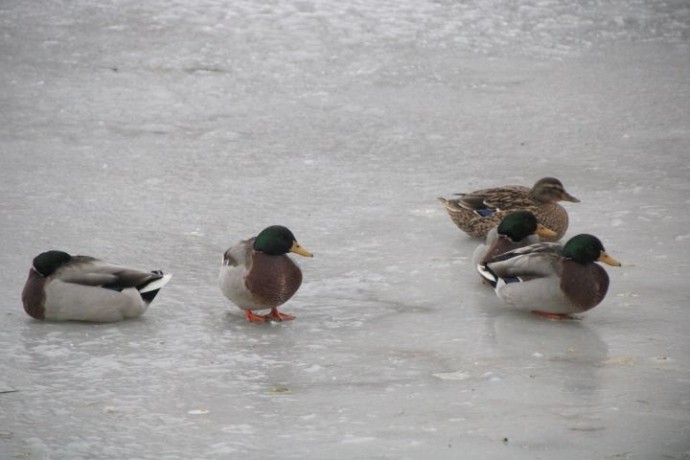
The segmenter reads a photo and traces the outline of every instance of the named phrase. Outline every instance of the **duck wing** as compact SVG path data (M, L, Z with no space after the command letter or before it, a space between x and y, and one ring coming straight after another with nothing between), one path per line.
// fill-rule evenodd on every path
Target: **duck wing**
M535 205L529 196L530 189L523 186L511 185L502 187L478 190L470 193L464 193L458 194L460 197L457 201L460 206L466 209L476 211L486 210L497 211L502 211L510 209L523 209Z
M255 237L241 241L226 251L223 256L222 265L225 265L234 267L242 265L247 266L251 265L251 254Z
M562 257L562 248L560 244L556 243L543 242L516 249L496 256L489 260L485 265L497 276L502 278L511 277L546 277L560 274Z
M136 288L145 286L151 282L162 278L166 275L159 271L144 271L109 263L101 260L86 256L74 256L71 262L62 268L54 275L60 280L67 283L98 287L98 286L110 289L119 290L130 288Z

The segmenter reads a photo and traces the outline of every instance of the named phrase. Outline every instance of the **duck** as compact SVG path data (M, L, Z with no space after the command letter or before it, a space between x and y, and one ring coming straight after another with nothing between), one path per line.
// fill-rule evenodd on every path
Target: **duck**
M498 226L493 228L488 232L485 242L479 245L475 250L472 257L473 265L479 270L482 265L492 258L496 256L515 249L541 242L540 237L548 238L557 235L554 231L539 223L532 212L525 210L506 213Z
M556 233L555 237L543 237L543 241L558 241L564 236L568 227L568 212L557 202L562 201L577 203L581 201L568 193L559 179L552 177L545 177L540 179L530 188L518 185L509 185L478 190L468 193L460 193L460 198L454 199L438 198L449 214L452 221L463 231L472 237L479 238L485 238L488 232L499 224L507 212L518 210L528 210L534 214L539 222Z
M516 249L494 257L482 266L480 272L494 288L497 297L506 304L514 308L530 311L534 314L549 319L573 319L572 315L585 312L600 304L607 294L609 283L609 277L605 269L595 262L601 262L611 266L620 267L621 263L609 256L600 239L590 234L579 234L569 239L563 246L553 242L542 242Z
M34 319L50 321L77 321L107 323L140 316L146 311L163 286L173 277L159 270L145 271L111 263L89 256L75 255L59 250L50 250L37 255L34 259L22 292L22 302L26 313Z
M298 290L302 282L302 273L299 267L287 254L293 253L306 257L313 257L312 253L299 244L291 230L281 225L272 225L265 228L256 236L239 242L223 253L219 279L220 290L228 299L245 312L245 318L250 322L261 322L293 320L296 316L278 311L279 307L289 300ZM254 313L255 310L271 310L268 314L262 315Z

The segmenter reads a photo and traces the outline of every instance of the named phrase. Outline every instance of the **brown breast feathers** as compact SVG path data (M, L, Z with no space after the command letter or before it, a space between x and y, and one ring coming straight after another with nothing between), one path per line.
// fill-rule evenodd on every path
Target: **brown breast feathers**
M24 308L27 314L36 319L43 320L45 319L45 294L44 287L47 279L33 269L30 269L28 278L22 293L22 300Z
M294 295L302 283L302 273L295 263L287 255L275 256L267 255L261 252L253 251L252 256L252 264L249 272L245 280L245 284L258 304L266 308L272 308L281 305Z

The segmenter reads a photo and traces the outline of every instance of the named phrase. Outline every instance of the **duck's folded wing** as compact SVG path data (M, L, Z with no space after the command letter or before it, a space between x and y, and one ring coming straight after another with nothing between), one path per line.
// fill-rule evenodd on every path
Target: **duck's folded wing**
M521 209L533 206L527 195L530 190L528 187L514 185L516 186L506 186L498 188L485 189L465 194L458 194L462 197L458 201L459 205L467 209L473 210L490 209L498 211L512 209Z
M474 193L470 194L459 194L460 198L456 200L457 205L465 209L476 211L489 208L485 201L487 196Z
M163 272L149 272L141 271L129 268L126 268L116 273L117 277L116 281L104 285L104 287L115 289L122 289L131 287L140 288L147 285L152 281L160 279L164 277Z
M250 255L253 249L255 237L240 242L226 251L223 256L223 260L222 261L223 265L231 266L248 265L251 259Z
M506 252L491 259L486 263L493 273L502 278L509 277L541 277L550 276L558 273L559 269L559 262L562 258L561 253L562 247L557 243L539 243Z
M102 286L111 289L122 289L142 286L154 280L162 278L164 274L157 272L143 271L90 258L76 259L74 263L59 272L59 279L64 282L92 286Z

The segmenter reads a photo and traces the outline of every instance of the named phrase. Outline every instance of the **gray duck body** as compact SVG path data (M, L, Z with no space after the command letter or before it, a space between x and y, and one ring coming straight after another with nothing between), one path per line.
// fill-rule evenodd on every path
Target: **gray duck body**
M593 262L582 263L563 256L561 246L557 243L540 243L507 252L490 260L485 265L498 279L494 279L496 295L505 303L515 308L564 315L585 312L597 306L606 296L609 286L609 277L605 269ZM601 260L612 265L620 265L602 251Z
M171 276L158 271L148 272L110 263L88 256L71 256L61 251L49 251L36 257L22 292L22 302L26 313L35 319L53 321L77 321L110 322L138 316L144 313L161 288L168 282ZM46 265L45 259L53 257L57 254L62 257L61 261L51 261Z

